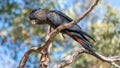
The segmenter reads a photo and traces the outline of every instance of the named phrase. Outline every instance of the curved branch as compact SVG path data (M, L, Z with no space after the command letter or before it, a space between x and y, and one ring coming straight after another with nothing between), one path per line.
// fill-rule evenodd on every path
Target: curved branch
M64 29L69 28L73 26L79 22L86 16L94 9L97 4L99 0L95 0L94 2L86 12L79 18L69 23L65 24L63 24L58 27L50 33L49 39L48 39L43 47L44 48L48 47L48 46L50 43L59 32Z
M59 28L58 26L59 30L60 31L64 29L69 28L73 26L79 22L84 18L86 17L84 16L86 16L94 9L97 4L98 4L99 0L95 0L94 2L86 12L84 12L82 16L75 20L69 23L65 24L64 23L62 27L62 24ZM61 29L60 30L60 28L61 28Z
M40 67L43 68L47 68L49 64L50 58L51 57L49 57L52 45L52 43L50 43L47 48L42 49L41 54L42 55L40 61ZM47 32L46 40L48 40L51 30L51 27L49 25Z
M120 66L119 65L114 62L116 62L120 61L120 56L106 57L102 55L100 55L100 54L96 52L96 55L93 53L88 52L86 49L81 48L77 48L77 49L72 52L72 53L68 55L61 61L57 63L52 67L55 68L62 68L70 64L77 59L76 58L76 57L84 53L89 54L97 58L99 58L99 59L104 61L105 62L109 63L117 68L120 68Z
M114 62L120 62L120 56L107 57L106 57L102 55L97 52L92 53L86 52L86 53L91 55L105 62L109 63L117 68L120 68L120 66Z
M75 50L71 53L72 54L67 55L63 60L57 63L52 67L55 68L62 68L66 66L71 64L72 62L76 60L76 57L83 53L86 53L84 52L88 50L86 50L81 48L80 50L80 48Z
M40 52L38 51L42 49L42 47L39 47L39 50L38 47L33 47L27 51L21 60L19 65L18 68L24 68L25 65L29 57L32 52Z

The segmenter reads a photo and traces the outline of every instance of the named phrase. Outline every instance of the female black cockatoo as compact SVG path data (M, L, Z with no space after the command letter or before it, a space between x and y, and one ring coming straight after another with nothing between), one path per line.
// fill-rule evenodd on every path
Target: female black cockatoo
M56 28L62 24L67 23L71 23L69 22L74 21L72 19L63 13L59 11L53 10L48 10L42 9L38 8L40 9L35 9L30 12L29 17L30 20L34 20L36 24L47 24L51 26L51 27L55 29ZM84 48L91 52L95 51L94 50L94 47L91 45L89 41L86 37L90 37L89 38L95 41L91 36L82 30L80 26L76 24L77 25L72 26L74 27L67 28L61 31L61 33L66 34L82 45L83 47Z

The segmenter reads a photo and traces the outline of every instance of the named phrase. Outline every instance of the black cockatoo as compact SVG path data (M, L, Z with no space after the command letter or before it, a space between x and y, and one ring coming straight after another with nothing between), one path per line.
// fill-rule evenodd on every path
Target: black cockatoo
M30 20L34 20L36 24L48 24L53 28L55 29L56 28L62 24L72 22L70 21L74 21L72 19L60 11L52 10L39 9L41 8L37 9L35 9L30 12L29 14L29 18ZM66 34L75 40L79 43L86 49L89 51L93 52L94 51L94 47L91 45L89 41L86 37L88 37L93 40L95 41L91 36L82 30L80 26L76 24L76 25L73 26L73 27L62 30L61 33Z

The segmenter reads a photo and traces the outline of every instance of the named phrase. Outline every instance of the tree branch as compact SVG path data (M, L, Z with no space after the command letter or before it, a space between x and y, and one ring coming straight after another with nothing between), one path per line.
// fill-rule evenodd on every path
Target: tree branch
M76 60L76 56L77 57L81 54L86 52L84 51L88 51L82 48L80 49L81 48L78 49L74 49L76 50L72 51L72 53L71 53L65 57L62 61L59 62L54 65L53 64L53 68L62 68L66 66L71 64L72 62Z
M120 56L106 57L105 56L101 55L100 54L96 52L96 55L92 53L85 49L82 48L77 48L77 49L75 49L74 51L72 51L72 53L66 56L63 60L55 64L55 65L53 65L53 68L62 68L72 63L72 62L75 61L77 58L75 58L84 53L89 54L97 58L100 58L100 60L103 60L104 62L110 63L112 65L115 66L116 68L120 68L120 66L114 62L117 62L120 61ZM96 56L96 55L98 55ZM98 57L99 56L99 57Z
M69 23L66 23L61 25L51 32L49 38L43 47L44 48L48 47L48 46L50 43L59 32L64 29L69 28L73 26L79 22L92 11L97 4L99 0L95 0L94 2L86 12L79 18Z
M50 52L52 45L52 43L50 43L47 48L44 48L41 52L42 55L40 60L40 64L41 68L47 68L49 64L50 59L49 54L50 56ZM50 35L51 29L51 27L49 25L47 32L46 40L48 40Z
M24 68L27 61L29 57L32 52L37 52L38 54L40 49L41 51L42 50L42 46L41 48L40 46L38 50L38 47L33 47L27 51L21 60L19 65L18 68Z

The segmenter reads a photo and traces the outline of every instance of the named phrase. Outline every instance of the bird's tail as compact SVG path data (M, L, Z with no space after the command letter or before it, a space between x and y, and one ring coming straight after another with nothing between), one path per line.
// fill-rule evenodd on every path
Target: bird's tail
M83 37L79 34L74 32L66 32L67 35L71 37L76 41L81 44L84 48L91 52L92 52L96 49L88 42L90 41L88 41Z

